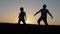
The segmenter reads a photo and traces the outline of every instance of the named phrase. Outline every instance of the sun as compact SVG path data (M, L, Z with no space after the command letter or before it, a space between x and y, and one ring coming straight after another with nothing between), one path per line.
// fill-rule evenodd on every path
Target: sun
M31 22L27 21L26 20L26 24L29 24Z
M27 23L25 24L30 24L30 21L28 20L24 21ZM22 20L20 23L21 24L23 24Z

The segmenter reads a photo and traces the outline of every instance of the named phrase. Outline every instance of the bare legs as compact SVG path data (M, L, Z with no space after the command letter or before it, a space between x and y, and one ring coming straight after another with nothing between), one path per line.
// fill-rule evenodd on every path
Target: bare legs
M46 26L48 26L47 19L45 18L40 17L37 22L40 26L41 19L42 20L43 20Z
M21 21L25 24L26 24L25 20L20 20L19 18L18 23L19 25Z

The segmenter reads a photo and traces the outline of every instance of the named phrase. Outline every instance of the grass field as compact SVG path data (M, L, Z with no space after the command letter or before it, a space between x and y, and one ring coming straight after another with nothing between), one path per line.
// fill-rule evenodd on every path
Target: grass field
M25 33L30 32L40 32L38 33L43 32L60 32L60 25L49 25L46 27L45 25L41 25L31 24L17 24L5 23L0 23L0 31L6 31L11 32L9 31L14 32L27 32Z

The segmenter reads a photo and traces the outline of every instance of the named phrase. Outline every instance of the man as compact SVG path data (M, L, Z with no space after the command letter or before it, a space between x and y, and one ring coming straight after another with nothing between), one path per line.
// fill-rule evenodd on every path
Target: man
M47 8L46 10L46 4L44 4L43 7L44 8L38 11L38 12L34 14L34 16L40 12L41 12L41 16L38 20L37 22L40 26L40 21L43 20L46 26L47 24L48 26L47 21L47 12L51 17L52 19L53 17L49 11L48 10Z

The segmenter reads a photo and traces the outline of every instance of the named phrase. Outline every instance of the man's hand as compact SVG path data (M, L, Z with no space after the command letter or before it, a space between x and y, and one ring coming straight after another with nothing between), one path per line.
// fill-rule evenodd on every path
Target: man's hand
M54 18L52 17L51 17L52 19Z
M33 15L36 16L36 14Z

